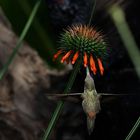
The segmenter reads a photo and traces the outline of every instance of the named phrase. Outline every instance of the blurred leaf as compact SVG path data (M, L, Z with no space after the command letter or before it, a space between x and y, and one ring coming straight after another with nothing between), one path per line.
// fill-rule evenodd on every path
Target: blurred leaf
M140 52L138 47L130 30L125 18L125 15L123 11L119 6L115 5L116 6L112 6L109 10L109 12L114 22L114 23L116 26L120 35L125 46L131 59L133 63L138 76L139 76L140 79Z
M44 1L42 1L42 3L40 7L40 10L34 20L32 27L30 31L26 37L26 40L31 46L37 50L41 57L45 59L48 64L52 66L56 66L61 67L60 63L55 62L54 64L53 59L53 55L56 51L56 42L53 38L53 29L51 29L51 25L47 14L47 6L46 6ZM11 23L14 30L19 35L31 11L32 7L36 0L23 0L25 1L17 0L10 1L8 0L1 0L0 3ZM42 18L42 22L41 20Z
M109 13L111 16L114 22L114 23L116 26L121 37L126 48L131 59L133 63L138 76L140 79L140 52L138 47L130 30L125 18L125 15L123 11L119 6L115 5L113 6L109 9ZM137 129L140 125L140 116L134 125L130 132L127 136L125 140L130 140L133 135Z
M24 38L26 35L29 29L36 14L39 8L41 1L42 0L38 0L40 1L37 1L34 7L28 20L20 36L16 46L13 51L11 55L8 59L7 63L5 64L3 68L0 72L0 80L1 80L8 69L9 65L11 64L17 53L19 49L22 45L22 43L24 39Z

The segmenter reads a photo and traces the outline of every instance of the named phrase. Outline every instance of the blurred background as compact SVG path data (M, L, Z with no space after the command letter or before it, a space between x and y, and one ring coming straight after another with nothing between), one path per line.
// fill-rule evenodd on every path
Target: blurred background
M65 28L74 24L87 24L89 20L94 1L92 0L42 0L39 10L27 35L24 40L25 41L22 47L19 51L16 58L9 68L8 71L4 77L0 82L0 140L7 140L11 139L18 140L36 140L41 139L47 126L56 105L56 101L49 101L43 93L61 93L64 89L68 80L72 67L73 66L65 66L53 61L53 55L59 46L58 42L61 34ZM119 5L125 16L127 25L128 25L135 41L137 45L138 53L139 55L140 42L139 38L140 34L140 13L138 0L97 0L97 2L91 25L103 33L108 44L109 54L107 59L104 63L105 67L105 72L104 76L98 75L94 76L96 88L98 92L103 92L121 94L121 93L132 94L136 94L138 95L133 95L114 97L103 97L101 100L101 111L97 116L95 126L93 133L89 137L86 127L86 117L83 111L80 103L76 103L66 102L61 115L51 135L50 139L55 140L86 140L94 139L98 140L102 139L115 140L121 140L125 138L140 115L140 88L140 81L138 72L140 68L139 63L140 61L139 56L136 63L137 67L133 64L136 55L130 56L128 51L115 23L112 19L113 9L111 12L110 8L115 4ZM15 46L19 36L31 12L36 0L15 0L11 1L7 0L0 0L0 60L0 68L2 68ZM84 84L85 72L84 68L82 66L72 89L72 92L82 92ZM133 140L139 140L139 128L133 136ZM127 32L121 28L123 36L127 36Z

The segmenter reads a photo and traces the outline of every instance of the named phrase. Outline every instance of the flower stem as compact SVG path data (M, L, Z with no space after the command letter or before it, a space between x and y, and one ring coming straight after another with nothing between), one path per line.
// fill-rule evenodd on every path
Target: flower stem
M125 140L129 140L133 137L132 136L140 125L140 116L138 119L129 133L125 139Z
M8 69L9 66L13 61L19 49L22 45L22 43L30 27L37 12L39 8L41 1L42 0L38 0L35 5L33 9L27 22L20 36L16 46L13 51L11 55L8 59L8 60L0 72L0 80L1 80Z
M88 24L89 25L90 25L92 20L93 16L96 6L96 0L94 0L94 2L91 13L90 18Z
M58 102L57 106L54 112L48 125L48 127L45 132L43 139L43 140L47 140L48 139L51 132L56 123L57 120L60 114L64 104L64 101L59 101L61 102ZM72 87L74 82L80 66L81 62L80 58L75 65L72 73L65 89L63 93L64 94L68 94L70 91Z

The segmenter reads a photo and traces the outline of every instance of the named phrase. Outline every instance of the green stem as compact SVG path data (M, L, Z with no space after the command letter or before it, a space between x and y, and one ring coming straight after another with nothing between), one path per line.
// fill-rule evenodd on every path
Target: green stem
M49 56L50 57L54 54L55 50L51 41L50 40L49 36L45 31L43 27L40 23L38 19L36 18L35 17L34 21L33 25L32 25L37 34L41 41L41 44L43 44L46 50L48 56L47 57ZM29 1L27 0L18 0L19 3L25 14L28 16L30 11L31 11L31 6L30 8Z
M13 51L11 55L8 59L8 60L1 71L0 72L0 80L1 80L8 69L9 66L13 61L19 49L22 45L23 40L25 37L30 27L37 12L39 8L41 1L42 0L38 0L35 5L27 22L20 36L16 46Z
M140 116L138 119L129 133L125 139L126 140L130 140L132 136L140 125Z
M90 18L88 24L89 25L90 25L92 20L93 16L96 6L96 0L94 0L94 2L91 13Z
M55 125L58 118L60 114L63 107L64 103L63 101L60 101L57 106L54 112L48 125L48 127L45 132L45 134L43 138L43 140L47 140L48 139L51 132L51 131ZM72 87L74 82L80 66L81 62L81 60L77 61L77 62L74 67L73 71L70 77L69 82L68 82L66 87L63 93L64 94L68 94L70 91Z

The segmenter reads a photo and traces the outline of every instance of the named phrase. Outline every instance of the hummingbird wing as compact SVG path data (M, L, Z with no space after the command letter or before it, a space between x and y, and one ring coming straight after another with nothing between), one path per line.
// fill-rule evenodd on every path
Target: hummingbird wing
M123 93L119 94L121 93L117 94L118 93L98 93L99 95L104 96L119 96L132 95L130 96L135 95L140 95L140 93L135 94L137 93L129 93L131 94Z
M102 103L109 102L116 99L117 98L119 98L123 96L140 96L140 94L138 93L128 93L130 94L124 93L118 93L120 94L114 93L99 93L97 94L102 96L100 97L104 96L107 97L103 99L102 102Z
M63 101L75 102L76 103L80 101L81 101L81 94L83 93L76 93L62 94L47 93L44 93L46 97L50 100L58 101L62 100ZM105 96L118 96L133 95L140 95L140 94L120 94L106 93L98 93L98 95ZM115 99L115 97L111 97L105 100L109 101L113 99Z
M62 94L57 94L49 93L45 93L45 95L49 100L53 100L57 101L55 100L60 101L58 100L73 102L77 103L78 102L81 100L81 94L83 93L76 93Z

